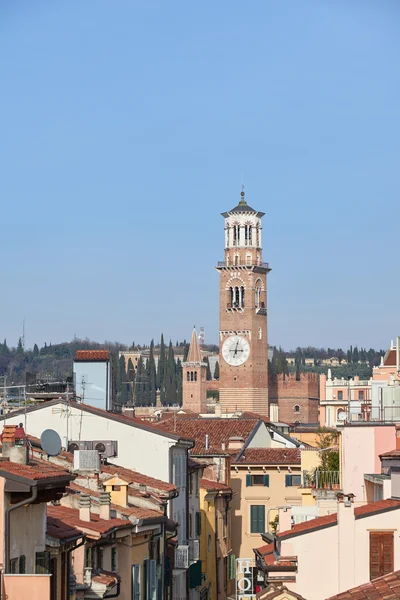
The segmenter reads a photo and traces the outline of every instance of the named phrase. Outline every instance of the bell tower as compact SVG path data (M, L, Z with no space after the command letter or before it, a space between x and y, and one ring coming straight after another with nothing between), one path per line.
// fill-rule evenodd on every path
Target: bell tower
M243 188L238 206L222 214L225 220L225 260L218 263L216 267L220 274L220 361L220 400L222 411L231 412L242 410L268 415L268 361L266 279L270 269L267 263L262 262L262 225L261 220L265 213L253 209L246 202Z

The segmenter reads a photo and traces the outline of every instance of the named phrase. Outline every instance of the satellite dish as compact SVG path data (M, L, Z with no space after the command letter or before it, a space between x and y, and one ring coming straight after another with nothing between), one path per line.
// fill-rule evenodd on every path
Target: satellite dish
M61 441L59 434L55 431L51 429L46 429L42 434L40 440L42 449L50 456L55 456L59 454L62 446Z

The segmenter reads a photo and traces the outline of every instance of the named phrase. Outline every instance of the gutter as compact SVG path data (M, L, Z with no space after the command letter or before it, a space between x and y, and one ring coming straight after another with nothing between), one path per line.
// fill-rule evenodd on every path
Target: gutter
M11 512L17 509L27 505L32 504L36 500L38 492L37 485L37 481L32 487L32 494L29 498L25 499L14 505L8 507L5 512L5 561L4 559L5 567L5 573L10 573L10 549L11 537L10 516Z

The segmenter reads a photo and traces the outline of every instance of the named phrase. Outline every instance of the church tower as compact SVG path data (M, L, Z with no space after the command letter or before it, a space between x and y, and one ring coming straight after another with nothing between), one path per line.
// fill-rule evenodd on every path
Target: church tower
M193 329L187 360L182 363L182 406L183 410L189 410L198 413L207 413L206 388L206 374L207 368L202 358L201 350L199 344L196 329Z
M266 277L270 269L267 263L262 263L262 225L261 220L265 213L253 209L247 203L242 189L240 203L231 210L222 214L225 220L225 260L217 264L220 278L220 400L222 411L229 412L244 410L268 415L268 358L267 325Z

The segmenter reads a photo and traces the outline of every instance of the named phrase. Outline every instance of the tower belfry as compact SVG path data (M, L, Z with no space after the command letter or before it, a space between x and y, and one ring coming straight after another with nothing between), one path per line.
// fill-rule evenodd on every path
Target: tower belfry
M223 412L233 412L237 409L250 411L268 415L268 363L266 277L270 269L267 263L262 262L262 224L261 220L265 213L256 210L247 204L243 185L238 206L222 214L225 221L225 260L216 265L220 275L220 401Z
M207 369L206 365L202 359L202 354L195 327L193 330L187 358L182 364L182 409L189 410L199 413L207 413L206 388L206 373Z

